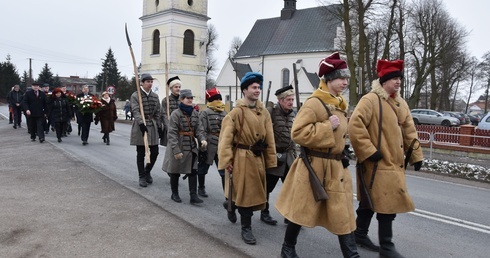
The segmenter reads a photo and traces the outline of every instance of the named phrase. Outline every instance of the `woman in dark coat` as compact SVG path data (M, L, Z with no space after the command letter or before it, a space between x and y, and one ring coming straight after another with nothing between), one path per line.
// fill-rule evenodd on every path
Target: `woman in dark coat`
M48 105L48 116L51 120L51 124L54 126L58 140L58 142L62 142L62 138L61 140L63 129L63 125L67 123L72 116L71 108L66 99L66 98L62 97L63 94L60 88L55 88L52 93L51 98Z
M104 91L102 95L101 101L103 105L102 109L96 113L95 120L96 126L100 120L101 126L101 133L104 134L102 138L104 142L108 145L110 145L109 133L115 130L114 122L117 118L116 106L114 100L110 98L108 92Z

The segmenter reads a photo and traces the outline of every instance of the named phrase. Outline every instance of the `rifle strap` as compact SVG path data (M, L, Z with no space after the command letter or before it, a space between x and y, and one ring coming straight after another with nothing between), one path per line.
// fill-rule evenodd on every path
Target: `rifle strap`
M378 143L376 147L378 151L380 151L381 145L382 124L382 117L383 119L382 113L383 115L382 103L381 99L379 95L375 93L372 94L374 94L378 97L379 103L379 111L378 130ZM371 190L374 183L374 181L379 161L377 161L374 165L372 174L369 187L369 190Z

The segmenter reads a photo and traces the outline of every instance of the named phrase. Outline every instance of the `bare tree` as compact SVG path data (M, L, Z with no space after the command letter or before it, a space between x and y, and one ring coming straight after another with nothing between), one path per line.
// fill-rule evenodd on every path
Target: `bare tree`
M212 76L217 69L217 62L216 58L214 54L218 49L218 47L216 44L218 38L218 34L214 25L209 23L208 27L206 43L205 48L206 46L206 81L210 80Z
M238 51L241 46L243 42L238 36L235 36L232 40L230 48L228 52L228 57L230 58L234 58L234 57Z
M469 86L468 90L469 92L468 97L466 102L465 113L468 113L469 104L472 96L473 91L477 88L478 84L478 81L477 76L480 72L479 71L478 60L476 57L472 57L468 62L468 68Z
M485 100L485 104L484 113L487 113L488 109L489 94L490 86L490 52L486 52L483 56L483 60L479 65L479 66L481 73L481 80L486 82Z

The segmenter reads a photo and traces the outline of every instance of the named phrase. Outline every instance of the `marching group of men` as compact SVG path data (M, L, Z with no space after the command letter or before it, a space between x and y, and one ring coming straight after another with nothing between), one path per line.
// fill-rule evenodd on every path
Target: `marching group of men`
M159 154L159 145L167 146L161 169L169 175L173 202L182 203L178 188L180 175L188 181L191 204L203 203L202 197L208 197L205 185L205 177L214 161L218 169L225 199L223 204L230 222L237 223L237 210L240 217L242 240L248 244L256 244L256 239L252 231L251 219L254 211L261 211L260 219L267 224L276 226L277 222L270 214L269 196L279 181L283 183L275 205L287 225L280 257L298 257L295 248L301 228L321 226L338 236L343 257L359 257L357 245L378 253L383 257L402 257L395 248L393 241L392 223L398 213L414 211L414 205L408 193L404 174L407 164L413 165L415 170L421 169L423 159L414 124L407 104L399 94L403 73L403 60L379 60L377 64L378 79L374 80L370 92L362 97L348 120L347 103L341 94L348 85L350 74L347 64L337 52L321 60L318 75L321 79L318 87L295 114L293 110L294 90L292 86L276 90L277 104L268 108L259 100L263 85L263 76L256 72L246 73L239 83L243 98L236 101L235 108L227 114L220 92L215 88L206 90L207 107L200 112L196 110L192 90L182 88L182 82L177 75L166 82L171 93L160 102L157 94L152 91L153 77L149 74L140 75L140 89L132 94L129 101L133 120L129 144L136 146L136 161L140 187L146 187L154 182L151 173ZM47 92L40 90L38 83L32 83L32 89L23 94L16 84L8 97L15 129L21 126L22 110L27 118L32 142L38 137L41 144L45 140L47 109ZM348 169L350 162L344 151L347 135L357 156L357 195L359 206L355 212L352 204L353 192L352 178ZM89 113L78 117L82 143L86 146L93 115ZM374 244L367 235L374 212L378 221L379 245ZM68 131L69 120L62 122L63 135ZM87 86L77 97L90 96Z
M251 220L254 211L261 211L260 220L273 226L278 223L270 214L269 196L280 179L283 183L275 207L283 217L287 226L281 251L281 257L298 257L295 248L301 227L321 226L338 236L340 247L344 257L359 257L357 245L379 253L381 257L403 257L397 251L392 240L392 223L398 213L413 211L414 205L408 193L404 172L408 163L418 170L422 167L422 151L417 141L417 134L407 103L401 98L399 91L403 75L403 60L379 60L377 66L378 79L373 81L371 92L363 96L348 120L347 103L341 94L348 85L350 74L346 62L340 58L339 53L335 53L321 60L318 74L321 79L320 84L299 110L297 114L293 111L294 91L292 86L282 88L274 92L279 102L273 107L266 108L259 98L263 85L263 76L259 73L249 71L241 80L240 85L243 98L236 101L236 107L227 114L220 92L215 88L206 90L207 108L200 112L196 111L191 90L182 88L182 83L177 75L166 82L171 94L159 103L158 95L151 91L153 79L149 74L141 74L141 93L135 92L130 98L132 114L134 118L131 134L131 145L136 145L139 185L144 188L153 183L151 172L157 158L159 144L167 147L162 168L169 175L173 202L182 202L178 188L178 181L181 174L189 182L190 203L196 204L204 202L198 197L208 197L205 187L205 177L210 166L215 161L221 179L225 200L223 205L232 224L237 222L236 210L240 216L242 240L248 244L256 244L256 239L252 231ZM357 157L357 197L360 202L355 215L352 203L353 193L352 179L348 167L350 162L344 151L347 134ZM379 246L373 243L367 235L374 212L378 221ZM316 197L317 190L324 193L323 197ZM318 182L320 190L313 183Z

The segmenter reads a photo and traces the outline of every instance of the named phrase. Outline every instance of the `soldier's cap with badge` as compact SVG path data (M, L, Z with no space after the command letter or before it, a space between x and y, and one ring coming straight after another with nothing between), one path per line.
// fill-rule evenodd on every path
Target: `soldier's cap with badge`
M169 78L167 81L167 85L170 89L171 88L176 85L178 84L182 86L182 83L179 77L177 76L176 76Z
M398 77L403 78L404 61L402 60L396 60L392 61L386 60L378 60L377 65L377 71L380 84L382 84L387 81L393 78Z
M350 78L350 73L347 64L344 60L340 59L340 55L339 52L336 52L321 60L319 65L319 69L318 76L323 78L326 81L331 81L340 78Z
M215 100L222 100L222 95L221 95L219 90L215 87L212 88L206 91L206 100L209 102L211 102Z
M140 77L142 82L144 82L146 80L151 80L155 79L149 74L145 73L143 75L142 73Z
M248 88L248 86L254 83L258 83L260 84L260 88L262 91L263 85L263 75L257 72L247 72L244 77L242 77L240 86L242 91Z
M279 99L281 99L294 94L294 90L292 85L289 85L289 86L278 89L275 93L276 97Z
M180 99L183 99L189 97L194 97L194 96L191 91L190 89L182 89L180 92Z

